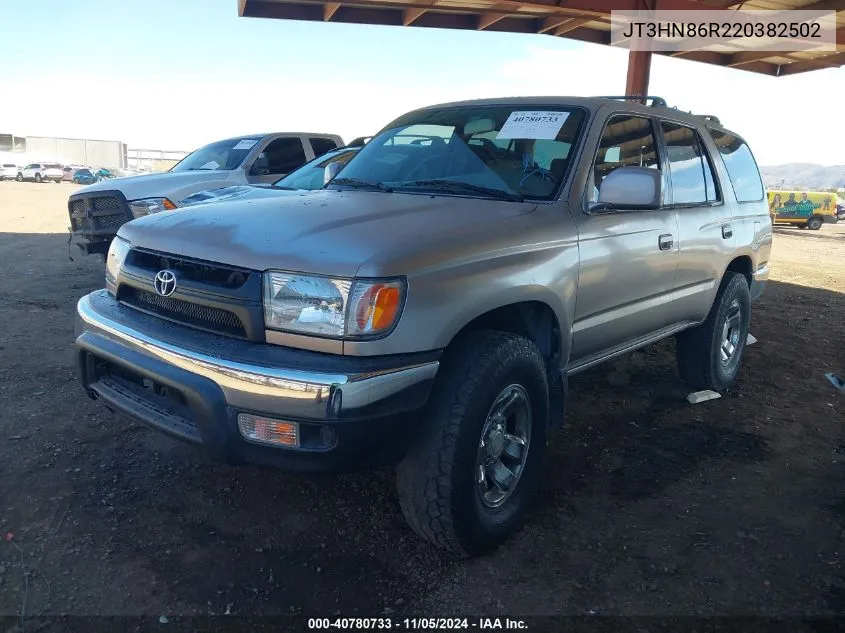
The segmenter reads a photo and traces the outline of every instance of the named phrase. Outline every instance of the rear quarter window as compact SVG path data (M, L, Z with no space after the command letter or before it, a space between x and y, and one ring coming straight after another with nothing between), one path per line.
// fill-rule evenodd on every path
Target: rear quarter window
M757 164L750 149L745 141L739 137L729 132L707 128L710 135L718 149L726 168L736 197L739 202L763 201L764 189Z

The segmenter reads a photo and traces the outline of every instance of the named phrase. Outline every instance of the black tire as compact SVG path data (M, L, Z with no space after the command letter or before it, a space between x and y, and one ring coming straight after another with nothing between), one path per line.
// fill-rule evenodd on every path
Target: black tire
M823 223L823 219L818 216L813 216L808 219L806 226L809 230L819 230Z
M42 178L40 174L41 173L36 173L34 179L36 183L40 183L42 182Z
M21 173L18 173L16 177L16 181L19 182L23 182L23 177Z
M737 376L745 347L750 322L751 306L749 286L745 277L738 273L727 272L723 279L707 319L701 325L683 332L676 337L676 354L678 367L681 377L688 387L696 389L706 389L720 391L727 387ZM739 307L739 323L735 342L735 350L727 363L722 360L722 346L724 338L724 326L734 306Z
M489 552L506 540L520 525L539 478L539 468L545 443L549 412L549 391L544 362L535 344L526 338L510 333L494 331L476 331L454 342L445 352L426 412L422 434L397 468L397 481L400 504L406 520L418 534L433 544L464 557ZM530 404L531 420L527 454L513 491L497 508L486 505L479 490L477 462L482 432L495 399L510 385L520 385Z

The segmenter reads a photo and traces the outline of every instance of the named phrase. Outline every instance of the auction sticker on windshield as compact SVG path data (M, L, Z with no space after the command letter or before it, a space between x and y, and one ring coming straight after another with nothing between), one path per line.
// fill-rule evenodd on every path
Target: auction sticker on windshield
M243 139L238 142L231 150L247 150L253 147L258 141L253 139Z
M569 112L539 111L513 111L497 134L497 139L555 139L564 123L569 116Z

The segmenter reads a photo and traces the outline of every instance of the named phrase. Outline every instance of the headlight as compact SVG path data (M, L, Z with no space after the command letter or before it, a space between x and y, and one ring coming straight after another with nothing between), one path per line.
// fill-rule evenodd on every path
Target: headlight
M172 210L178 207L167 198L148 198L128 202L132 214L134 218L139 218L151 214L160 212L166 210Z
M116 282L116 279L131 248L130 242L117 236L112 240L106 260L106 283L113 286Z
M399 318L405 293L405 282L401 279L377 280L362 280L340 279L271 271L264 274L264 311L266 328L309 335L316 335L334 338L365 338L379 335L391 329Z

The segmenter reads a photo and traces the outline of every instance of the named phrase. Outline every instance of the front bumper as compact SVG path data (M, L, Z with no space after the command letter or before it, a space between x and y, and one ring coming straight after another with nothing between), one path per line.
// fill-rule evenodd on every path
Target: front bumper
M78 301L76 324L79 372L84 388L111 408L178 438L202 445L214 458L231 463L255 463L301 471L342 470L391 461L401 456L418 427L415 414L424 406L439 365L439 353L397 357L360 358L336 356L232 339L173 324L122 305L104 291L97 291ZM300 446L296 448L269 446L244 439L237 426L238 412L264 416L299 424Z

